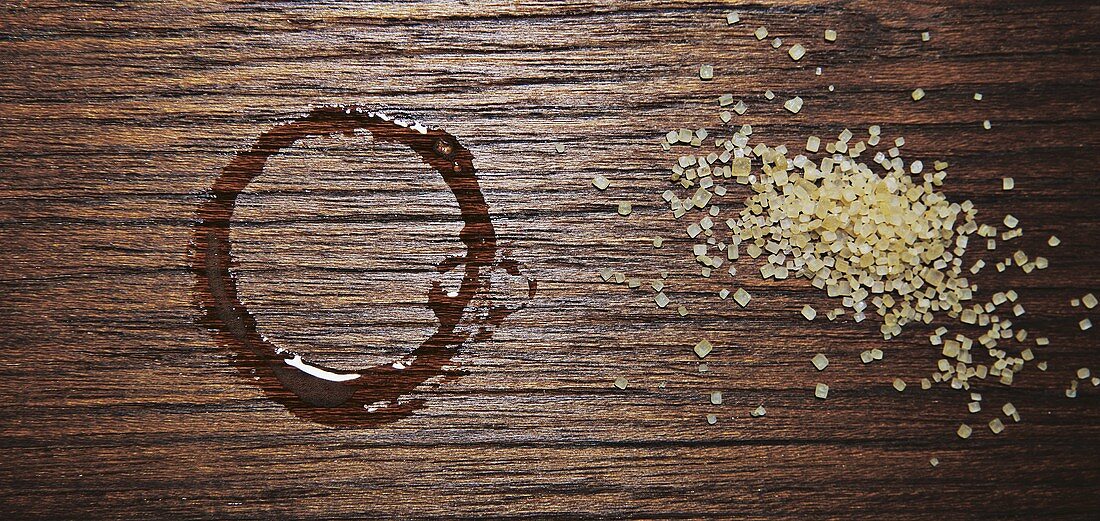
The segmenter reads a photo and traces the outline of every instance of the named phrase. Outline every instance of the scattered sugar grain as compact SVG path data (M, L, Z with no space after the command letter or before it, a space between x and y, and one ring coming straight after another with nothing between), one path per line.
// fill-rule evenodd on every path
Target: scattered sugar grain
M1081 302L1086 308L1091 309L1096 307L1098 303L1098 300L1093 293L1089 293L1081 298Z
M789 49L788 53L791 58L796 61L800 60L801 58L805 56L806 52L805 48L800 44L795 44Z
M712 352L713 348L712 344L708 340L704 339L696 344L693 349L695 353L700 359L704 358Z

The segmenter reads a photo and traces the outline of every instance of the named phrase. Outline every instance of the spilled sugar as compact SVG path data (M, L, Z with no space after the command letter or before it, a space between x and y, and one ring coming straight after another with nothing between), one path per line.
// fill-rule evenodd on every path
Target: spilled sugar
M737 262L754 262L762 279L802 278L852 311L855 323L874 318L885 341L897 337L908 323L930 324L944 315L960 323L954 327L980 331L980 335L953 334L941 326L928 339L941 355L929 377L919 379L922 391L940 383L965 392L977 381L990 380L1008 386L1035 356L1030 346L1009 352L1006 343L1026 343L1030 332L1011 323L1026 312L1015 290L998 291L982 301L966 275L978 275L988 264L980 259L964 268L963 257L973 243L989 251L1024 234L1019 219L1009 213L1002 218L1003 229L976 221L977 210L971 201L953 202L940 190L948 176L947 162L905 161L903 136L887 141L879 124L868 127L865 135L844 128L835 138L812 135L805 139L805 153L754 140L752 126L734 124L733 119L751 111L749 106L729 92L718 97L718 119L733 128L722 137L702 128L668 130L661 145L666 151L685 146L669 169L669 187L660 195L692 244L690 255L700 266L700 275L709 278L724 271L735 277ZM991 261L999 273L1016 266L1026 274L1049 267L1048 259L1019 250L1000 262ZM746 309L752 298L744 288L722 289L715 294ZM1078 380L1100 385L1083 367L1064 392L1071 399L1078 391ZM788 115L799 115L806 102L797 94L782 104ZM875 348L859 354L864 364L883 359L883 350ZM981 394L972 393L966 407L969 414L981 413ZM699 359L709 356L712 345L704 339L693 347ZM795 62L807 56L806 48L797 43L787 50ZM1099 304L1092 293L1072 302L1091 309ZM655 285L657 307L665 308L671 300ZM805 320L815 320L818 312L807 303L800 311ZM970 438L974 430L964 422L956 429L959 438ZM817 383L813 395L826 400L830 386ZM988 423L994 435L1004 431L1004 423L997 417ZM821 372L830 362L820 353L811 362ZM1010 402L1003 407L1004 415L1019 421L1019 414ZM927 95L921 87L910 92L911 101L923 101ZM1003 177L1000 189L1015 190L1015 178ZM700 79L713 79L713 67L700 66ZM842 307L824 313L830 321L846 314ZM896 377L891 384L898 393L906 390L906 381ZM768 38L768 30L761 26L752 33L758 41ZM989 354L985 364L974 360L980 347ZM830 28L824 31L825 42L834 42L838 34ZM1050 344L1046 337L1033 337L1035 348ZM736 12L726 16L730 26L741 21ZM1049 247L1059 246L1061 241L1053 234L1046 242ZM593 186L603 191L609 183L599 177ZM722 404L721 392L711 394L712 405ZM1081 331L1092 327L1087 316L1079 321ZM1036 361L1037 368L1046 371L1047 361ZM770 44L778 49L783 42L777 37ZM750 416L764 416L761 405ZM773 100L776 94L768 89L764 98ZM688 314L684 305L678 305L680 316ZM987 119L982 127L992 129Z
M764 279L805 278L853 311L856 322L864 320L869 306L883 319L882 334L887 339L897 335L905 324L914 321L932 322L936 312L964 313L964 304L973 299L973 290L962 272L962 256L971 235L978 231L972 202L952 203L936 189L946 176L946 164L916 180L906 171L903 159L894 151L889 159L881 152L874 156L875 168L857 159L868 147L862 140L849 146L853 134L846 130L827 148L847 151L816 160L800 154L792 157L784 146L751 145L743 127L727 140L718 139L716 152L681 157L671 169L670 181L687 191L681 196L670 190L663 195L675 219L691 218L685 228L690 238L714 240L732 263L744 255L764 261L759 271ZM723 181L749 186L751 195L740 204L742 210L719 225L709 211L717 200L713 188ZM711 244L696 243L692 255L705 267L720 268L722 257L713 256ZM811 321L816 317L816 310L806 305L801 314ZM821 139L807 141L814 149Z

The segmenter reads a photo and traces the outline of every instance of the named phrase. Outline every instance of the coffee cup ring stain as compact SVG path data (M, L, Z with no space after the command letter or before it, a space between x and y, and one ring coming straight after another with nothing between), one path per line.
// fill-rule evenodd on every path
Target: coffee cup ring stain
M319 107L300 118L277 126L260 135L252 148L235 156L223 169L199 210L189 257L196 278L195 293L203 324L211 330L218 342L233 351L233 361L240 374L261 388L266 395L302 418L335 427L373 427L396 421L424 406L424 398L409 397L457 374L452 360L462 345L488 338L504 318L524 305L495 304L492 292L492 275L501 271L510 276L523 278L518 263L502 256L489 210L477 180L472 154L449 133L413 121L355 107ZM260 175L269 159L303 138L336 134L352 135L367 130L376 141L404 144L441 175L458 202L463 226L458 236L466 248L466 255L446 258L435 268L439 276L458 269L463 273L458 291L444 292L440 280L433 280L426 303L438 320L439 328L410 354L391 364L368 367L352 371L341 371L310 361L308 355L293 352L275 345L258 331L256 320L239 297L231 252L230 229L236 200L252 180ZM526 299L535 295L536 281L526 277Z

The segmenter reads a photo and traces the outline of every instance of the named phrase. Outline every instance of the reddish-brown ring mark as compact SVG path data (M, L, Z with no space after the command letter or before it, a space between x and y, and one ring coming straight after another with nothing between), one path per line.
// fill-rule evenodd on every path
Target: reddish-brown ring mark
M235 362L241 374L255 381L267 395L301 417L327 425L341 427L370 427L398 420L423 405L423 399L409 400L403 398L427 381L444 373L444 368L471 334L456 330L470 302L482 287L484 272L492 267L497 251L496 236L484 198L475 175L472 154L449 133L356 108L328 107L315 109L305 117L273 128L261 135L251 149L234 157L214 183L210 198L201 205L193 239L192 266L197 278L196 292L206 322L220 341L236 352ZM340 371L304 361L300 355L278 347L258 333L256 321L238 296L236 279L230 271L232 264L230 230L236 199L253 179L261 174L269 158L303 138L340 133L350 135L364 129L377 141L403 143L440 174L457 199L464 225L459 235L467 250L466 256L447 259L436 268L442 274L463 265L465 272L456 296L447 296L439 281L433 281L427 304L440 322L439 328L403 362L351 371ZM510 274L514 262L505 261ZM534 281L530 281L530 293L534 293Z

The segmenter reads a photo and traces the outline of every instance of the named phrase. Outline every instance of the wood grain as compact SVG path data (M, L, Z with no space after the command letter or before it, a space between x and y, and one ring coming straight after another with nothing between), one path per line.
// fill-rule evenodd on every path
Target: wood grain
M21 2L0 7L0 348L0 510L6 518L640 518L1089 519L1100 505L1100 391L1087 384L1075 401L1061 394L1078 366L1100 371L1100 341L1075 325L1087 313L1067 301L1100 287L1100 206L1095 191L1100 81L1100 8L1086 1L907 2L803 1L736 4L744 23L727 28L723 15L732 2L468 2L404 3ZM238 376L223 349L198 322L186 252L197 207L221 168L265 130L314 106L344 102L389 109L443 127L472 151L502 245L539 283L539 293L494 334L456 357L468 374L422 395L428 406L401 422L370 430L335 430L297 419ZM649 237L681 235L659 198L670 156L654 144L670 127L719 127L713 100L730 91L753 107L742 119L762 141L799 146L806 136L882 124L887 136L905 135L908 155L952 163L946 191L953 200L972 199L989 223L1012 211L1027 229L1018 247L1050 257L1051 269L1035 274L985 272L976 279L983 289L1016 288L1029 312L1015 322L1053 340L1041 353L1049 372L1025 371L1012 388L983 383L987 410L967 415L964 395L948 389L893 391L890 381L926 377L937 358L921 326L883 343L873 321L805 322L796 316L801 304L832 305L803 281L762 283L748 264L735 279L701 280L684 237L652 250ZM284 152L242 198L233 231L242 292L268 337L341 366L385 361L421 341L433 325L423 305L424 270L456 250L457 208L441 181L406 152L360 139L317 138ZM667 268L672 297L690 308L688 318L652 306L650 294L599 283L595 272L605 265L650 279ZM965 442L952 434L961 420L983 427L1005 400L1016 404L1025 420L996 437L983 428ZM748 35L757 25L810 51L797 63ZM793 118L762 98L765 89L806 98L806 108ZM714 297L719 288L745 286L755 298L746 311ZM704 335L718 346L702 374L690 346ZM857 353L876 345L886 350L886 363L862 365ZM597 172L614 179L615 189L596 193L588 183ZM632 200L636 212L624 220L613 213L618 200ZM823 374L807 362L818 351L833 361ZM699 63L715 64L715 81L697 81ZM817 380L833 387L825 403L811 396ZM825 26L841 30L836 45L820 40ZM917 85L930 94L917 105L907 99ZM763 402L768 417L751 420L747 411ZM625 393L609 385L619 375L631 380ZM709 405L711 390L724 391L725 405ZM1016 191L998 190L1005 175L1016 178ZM1051 232L1064 239L1056 250L1043 246Z

